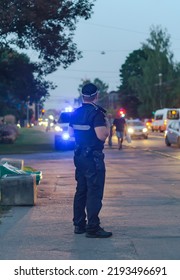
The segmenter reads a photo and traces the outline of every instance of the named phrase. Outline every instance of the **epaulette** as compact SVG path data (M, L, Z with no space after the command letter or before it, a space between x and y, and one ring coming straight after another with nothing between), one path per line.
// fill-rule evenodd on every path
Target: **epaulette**
M102 107L92 102L90 103L94 106L96 110L100 110L102 113L106 114L107 111Z

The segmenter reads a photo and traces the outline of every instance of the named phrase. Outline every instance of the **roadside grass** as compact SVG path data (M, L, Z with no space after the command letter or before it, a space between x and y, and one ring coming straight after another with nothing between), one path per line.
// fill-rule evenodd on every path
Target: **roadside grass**
M5 144L1 143L0 146L0 155L3 154L20 154L29 153L46 152L50 152L54 151L54 136L52 132L48 132L40 130L40 128L35 127L33 128L21 128L19 131L19 135L16 140L13 144Z

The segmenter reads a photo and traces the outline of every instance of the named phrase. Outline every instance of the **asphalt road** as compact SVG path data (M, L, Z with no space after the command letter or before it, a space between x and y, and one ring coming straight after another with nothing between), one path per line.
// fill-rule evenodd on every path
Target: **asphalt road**
M105 147L105 158L107 171L103 207L100 215L102 227L113 232L113 236L108 239L87 239L84 234L78 235L73 234L72 215L72 206L75 187L73 159L72 161L73 151L18 156L14 155L13 157L25 159L25 163L43 172L43 178L38 188L38 196L37 205L33 207L13 207L1 217L0 232L0 260L39 260L43 259L52 260L173 260L180 260L180 186L179 163L177 158L157 152L150 147L142 147L144 140L125 145L120 152L115 145L111 148Z

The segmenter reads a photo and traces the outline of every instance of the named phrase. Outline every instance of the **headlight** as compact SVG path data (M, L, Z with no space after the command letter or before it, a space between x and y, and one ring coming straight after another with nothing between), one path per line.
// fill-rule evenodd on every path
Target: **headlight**
M58 132L63 131L61 127L57 126L54 127L56 128L54 128L56 132Z
M149 130L147 128L143 128L143 132L145 133Z
M68 140L70 137L70 135L66 132L62 134L62 139L64 140Z
M127 131L128 131L129 134L133 134L134 133L134 129L130 127L129 127Z

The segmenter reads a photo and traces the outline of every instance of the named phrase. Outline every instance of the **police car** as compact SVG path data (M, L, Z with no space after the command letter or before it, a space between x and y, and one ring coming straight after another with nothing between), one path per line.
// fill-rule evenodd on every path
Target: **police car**
M57 123L54 128L55 132L54 143L56 151L57 150L74 149L75 143L75 138L70 136L68 132L69 123L72 112L62 112Z

